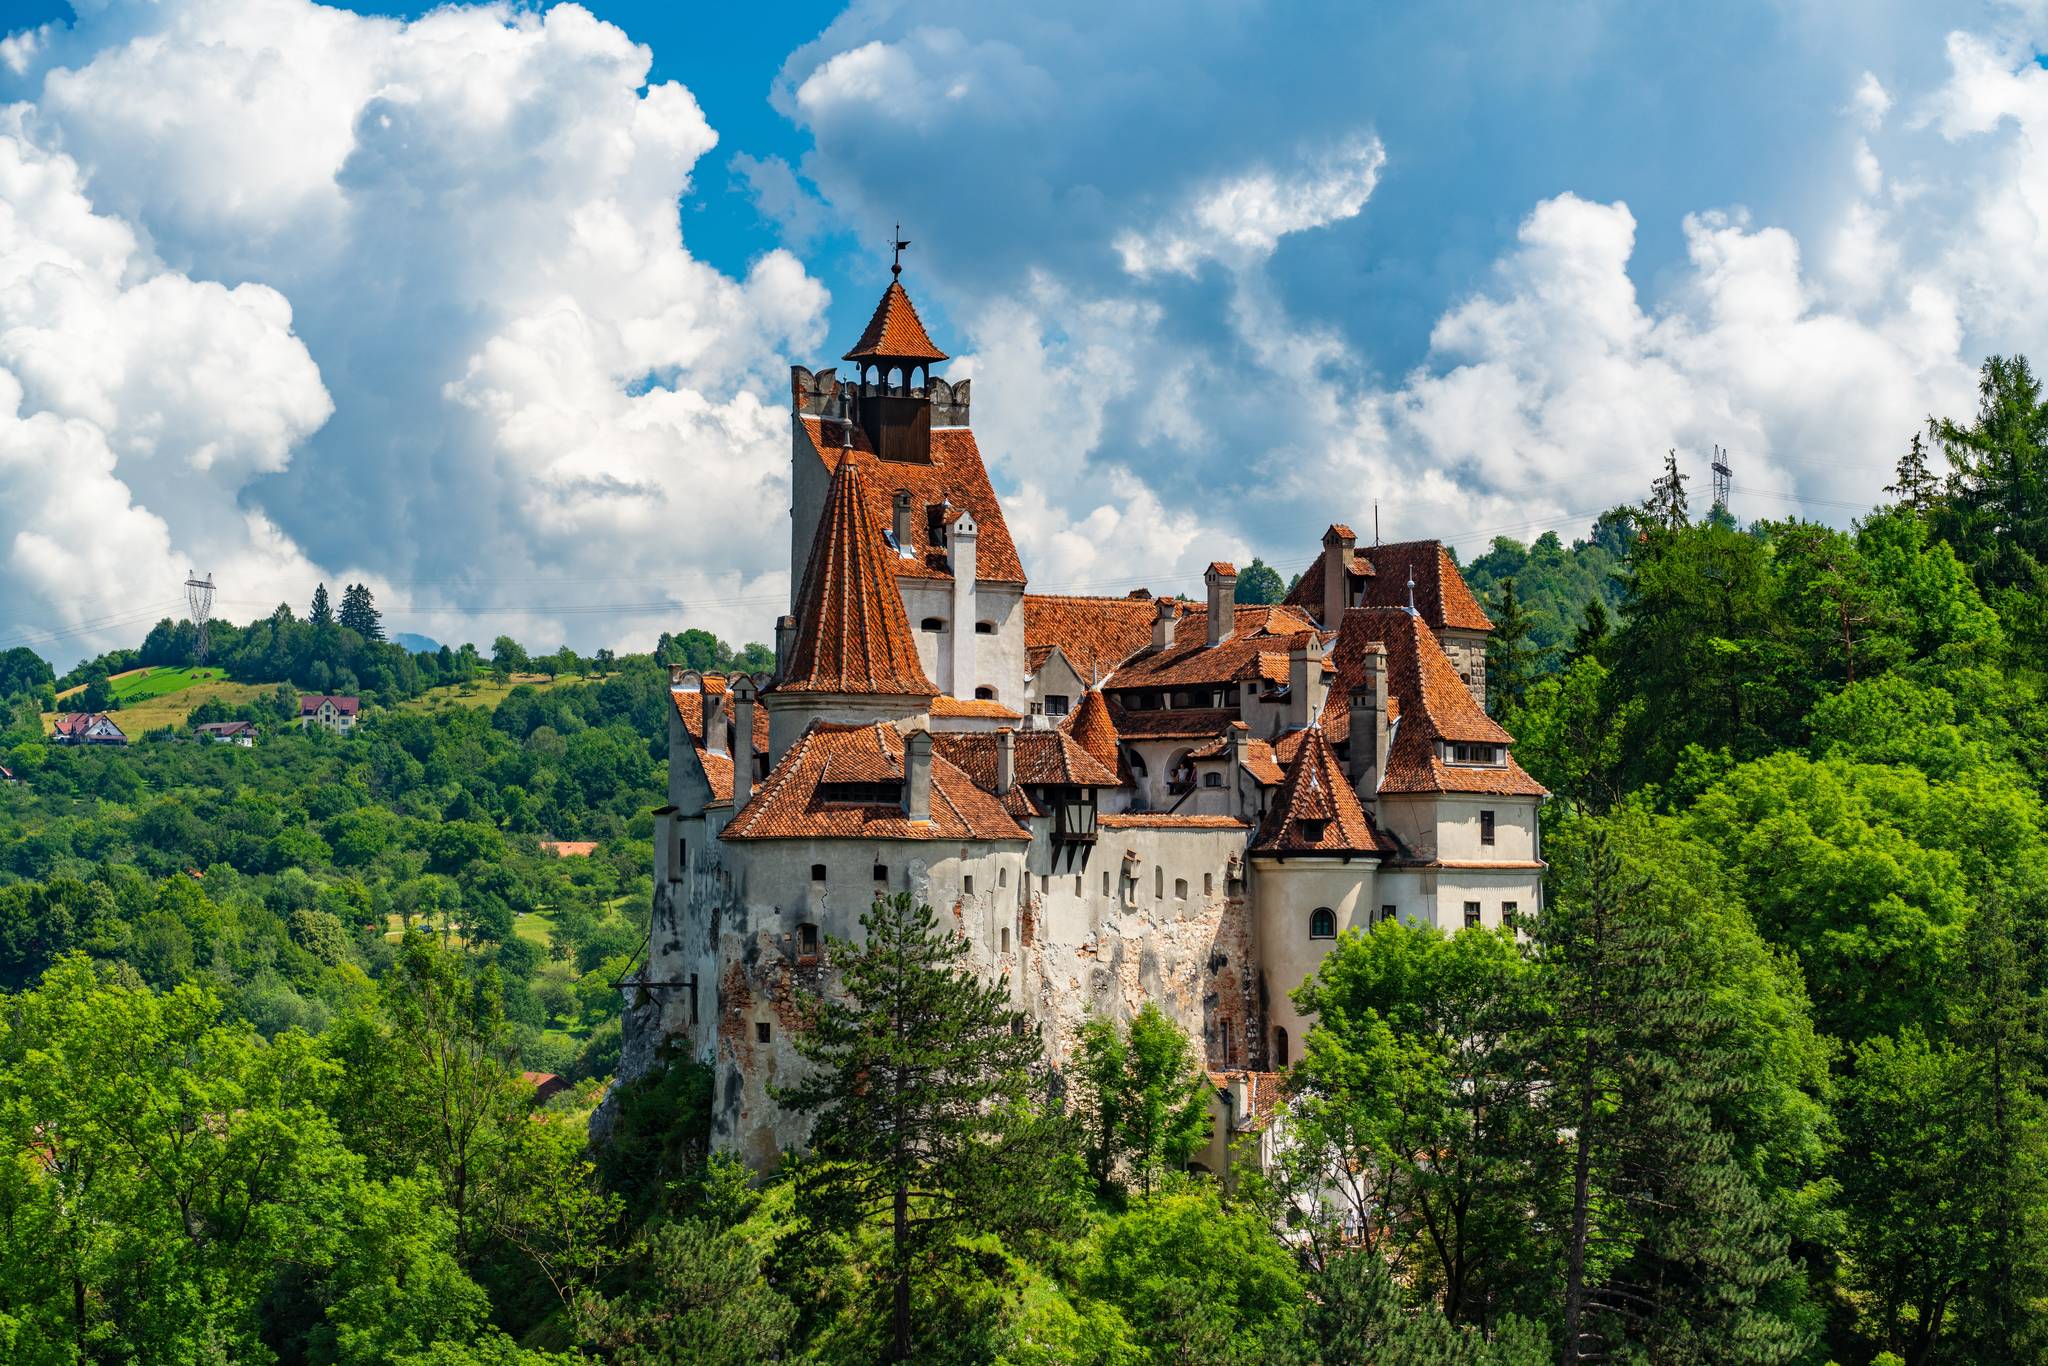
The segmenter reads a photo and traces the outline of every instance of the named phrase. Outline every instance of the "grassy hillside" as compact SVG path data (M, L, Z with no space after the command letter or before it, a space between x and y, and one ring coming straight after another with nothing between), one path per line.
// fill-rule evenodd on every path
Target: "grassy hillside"
M452 707L468 707L494 710L516 686L530 686L543 691L603 681L601 675L569 675L555 676L533 673L513 673L506 681L484 676L470 682L446 685L429 689L417 697L398 704L398 709L433 712Z
M182 726L190 712L208 700L219 699L232 707L251 702L275 690L273 685L238 683L226 680L219 669L156 669L142 668L109 679L121 707L112 716L131 741L163 726ZM44 713L43 726L46 734L54 729L57 713Z

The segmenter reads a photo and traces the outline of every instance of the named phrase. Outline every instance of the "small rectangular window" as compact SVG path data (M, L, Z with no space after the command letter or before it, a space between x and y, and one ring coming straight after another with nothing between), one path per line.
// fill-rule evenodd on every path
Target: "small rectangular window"
M964 876L964 894L968 896L974 895L975 889L973 876L970 874Z
M1002 953L1008 954L1010 950L1010 931L1006 926L1000 930L1000 949Z
M1504 901L1502 905L1502 922L1504 926L1512 929L1519 927L1519 906L1517 901Z
M1213 894L1213 874L1205 872L1203 876L1203 892L1205 896Z
M1391 904L1384 904L1380 908L1379 918L1382 922L1397 920L1397 907Z
M1105 870L1102 875L1102 895L1109 896L1112 892L1111 871Z
M1468 901L1464 903L1463 918L1464 925L1467 929L1481 925L1481 903L1474 901Z
M771 1027L769 1022L761 1021L756 1023L755 1029L757 1042L763 1044L769 1043L771 1038Z
M886 865L878 863L873 865L872 875L873 881L879 884L885 884L888 879L888 869Z
M1484 845L1493 845L1495 841L1495 813L1490 810L1481 810L1480 815L1480 842Z
M818 953L819 939L817 925L810 923L805 923L799 926L798 935L798 956L803 959L815 959Z
M1176 878L1174 885L1175 898L1179 900L1186 900L1188 893L1188 883L1186 879Z
M1164 900L1165 888L1163 866L1155 866L1155 899Z
M825 864L813 864L810 868L810 880L815 883L824 883L827 878L827 870Z

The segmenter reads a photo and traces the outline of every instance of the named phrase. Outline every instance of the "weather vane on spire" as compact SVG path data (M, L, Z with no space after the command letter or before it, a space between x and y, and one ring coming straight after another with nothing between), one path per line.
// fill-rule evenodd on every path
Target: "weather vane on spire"
M900 222L896 225L893 239L892 278L900 278L901 271L900 256L902 251L912 245L909 240L901 238L901 227Z

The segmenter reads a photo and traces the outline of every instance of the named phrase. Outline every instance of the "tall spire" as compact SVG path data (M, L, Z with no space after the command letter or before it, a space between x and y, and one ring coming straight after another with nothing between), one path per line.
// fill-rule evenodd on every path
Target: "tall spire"
M906 365L942 361L949 358L930 339L908 294L899 279L892 278L859 341L841 358L848 361Z
M1380 853L1389 846L1370 821L1335 756L1320 725L1307 728L1252 847L1255 852Z
M777 691L931 697L938 692L921 666L884 539L872 518L860 470L852 458L841 459L827 494L797 604L798 625L786 673L776 684Z

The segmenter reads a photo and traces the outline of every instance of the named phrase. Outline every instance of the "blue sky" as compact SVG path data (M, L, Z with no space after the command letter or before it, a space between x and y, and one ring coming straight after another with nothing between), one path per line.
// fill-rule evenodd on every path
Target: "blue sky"
M1263 3L958 5L578 5L334 10L302 0L104 0L77 13L29 0L0 22L0 223L0 643L33 642L60 659L128 640L188 565L215 569L234 615L363 577L402 624L442 637L636 647L681 621L760 639L786 591L787 365L831 363L882 288L890 224L914 240L905 279L975 397L976 427L1037 587L1187 589L1214 557L1301 562L1331 519L1482 549L1494 534L1576 533L1601 508L1639 495L1667 447L1701 473L1711 444L1734 451L1738 515L1848 519L1874 499L1899 448L1927 413L1964 411L1985 352L2038 349L2048 302L2043 21L2030 6L1746 1L1724 5Z

